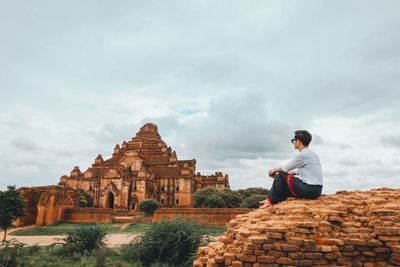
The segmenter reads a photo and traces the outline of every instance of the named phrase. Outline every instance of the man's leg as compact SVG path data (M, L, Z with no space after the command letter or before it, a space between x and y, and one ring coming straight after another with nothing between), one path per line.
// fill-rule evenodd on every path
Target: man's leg
M297 196L301 198L311 199L315 199L319 197L321 194L322 189L322 185L309 185L305 183L297 177L293 177L293 188Z
M285 200L289 197L293 196L289 187L287 180L287 174L282 172L281 172L276 175L273 184L268 195L267 199L271 204L275 204L281 202Z

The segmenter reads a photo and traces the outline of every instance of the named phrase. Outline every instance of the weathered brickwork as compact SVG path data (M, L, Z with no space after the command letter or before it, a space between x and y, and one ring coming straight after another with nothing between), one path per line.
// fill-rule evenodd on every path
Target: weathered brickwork
M26 202L25 215L19 218L14 225L19 226L33 224L40 226L52 224L64 219L64 212L66 208L78 207L80 195L77 191L67 186L66 187L56 186L40 186L38 187L23 187L19 189Z
M229 188L228 176L216 171L215 175L204 176L196 172L196 160L178 160L176 153L161 139L156 125L150 123L143 126L132 140L116 145L110 159L104 160L102 156L98 155L91 167L83 173L77 165L68 176L64 175L60 179L59 186L69 186L75 189L82 189L89 193L93 199L94 207L137 211L142 200L151 198L160 202L166 207L191 207L193 202L193 195L195 191L207 186L225 188Z
M198 251L198 257L192 266L246 266L259 267L270 266L400 266L400 190L383 188L364 192L359 191L351 192L342 191L330 196L323 196L316 200L291 199L268 208L264 210L258 209L247 214L239 215L228 223L228 231L216 241L206 247L201 247Z

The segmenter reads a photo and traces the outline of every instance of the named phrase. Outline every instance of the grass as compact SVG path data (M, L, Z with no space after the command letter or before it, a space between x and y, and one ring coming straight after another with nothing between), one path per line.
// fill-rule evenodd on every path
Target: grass
M149 229L150 229L152 224L150 223L130 223L126 228L121 231L124 233L140 234L145 232Z
M87 267L104 266L117 267L138 267L143 265L128 260L123 257L119 249L115 250L110 248L101 248L89 254L82 254L64 255L63 246L56 245L41 247L37 246L27 247L25 246L16 250L15 259L18 262L16 266L52 267L63 266L76 267L80 266ZM71 231L75 230L82 225L94 225L97 223L81 223L77 224L69 223L59 223L54 225L43 227L36 227L18 230L12 233L14 235L57 235L66 234ZM123 224L97 224L106 229L107 233L117 233L142 234L156 226L154 223L131 223L124 227ZM215 236L223 234L226 230L226 227L206 226L200 226L199 232L203 235L208 235ZM169 265L164 263L154 262L149 267L169 267ZM0 257L0 266L12 266L10 265L2 265L2 257ZM0 246L0 254L2 255L1 250L5 251Z
M120 256L118 251L107 248L102 248L95 250L92 254L88 255L75 254L71 256L59 255L62 250L62 246L49 246L45 247L24 247L18 250L14 256L14 264L9 265L2 263L0 258L0 266L13 266L36 267L93 267L109 266L110 267L140 267L122 259Z
M97 223L57 223L53 225L40 227L32 227L30 228L17 230L9 234L15 236L32 236L55 235L66 235L67 233L75 230L79 227L86 225L96 225ZM122 229L122 224L116 223L99 223L97 224L105 229L107 234L119 233L136 234L141 234L145 232L151 228L151 223L138 223L130 223L126 228ZM204 234L213 235L222 235L226 231L226 227L208 226L201 226L201 230Z
M37 236L46 235L64 235L70 232L75 230L79 227L86 225L95 225L98 223L58 223L53 225L40 227L35 227L24 229L17 230L9 234L11 235L18 236L29 236L34 235L32 236L39 235ZM109 234L116 233L120 232L120 224L102 223L104 224L98 224L103 228L104 228L108 235Z
M214 226L200 226L201 233L204 234L215 236L217 236L221 235L226 231L226 227Z

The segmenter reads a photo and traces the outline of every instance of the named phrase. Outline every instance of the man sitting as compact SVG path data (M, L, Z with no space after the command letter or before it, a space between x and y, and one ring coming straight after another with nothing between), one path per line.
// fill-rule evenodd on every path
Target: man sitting
M290 197L295 197L311 199L317 199L321 194L323 181L321 165L318 155L307 147L313 138L307 130L298 130L291 141L299 152L292 160L282 167L275 168L268 171L268 175L275 179L269 193L265 201L259 201L263 205L259 208L265 208L269 206L283 201Z

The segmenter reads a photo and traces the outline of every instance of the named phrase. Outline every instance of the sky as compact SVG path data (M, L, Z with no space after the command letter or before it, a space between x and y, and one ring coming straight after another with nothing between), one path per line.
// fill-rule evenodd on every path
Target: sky
M341 190L365 190L382 187L400 188L400 33L400 1L309 0L301 1L186 1L68 1L46 0L38 1L0 1L0 148L0 191L9 185L28 186L57 184L61 175L68 174L76 164L84 172L99 154L109 159L116 144L132 138L146 122L156 123L163 140L176 151L179 159L197 159L197 171L207 175L219 171L228 174L231 188L270 187L273 181L265 175L268 169L283 165L297 153L290 142L295 130L306 129L314 136L309 148L320 156L324 178L323 194L331 194Z

